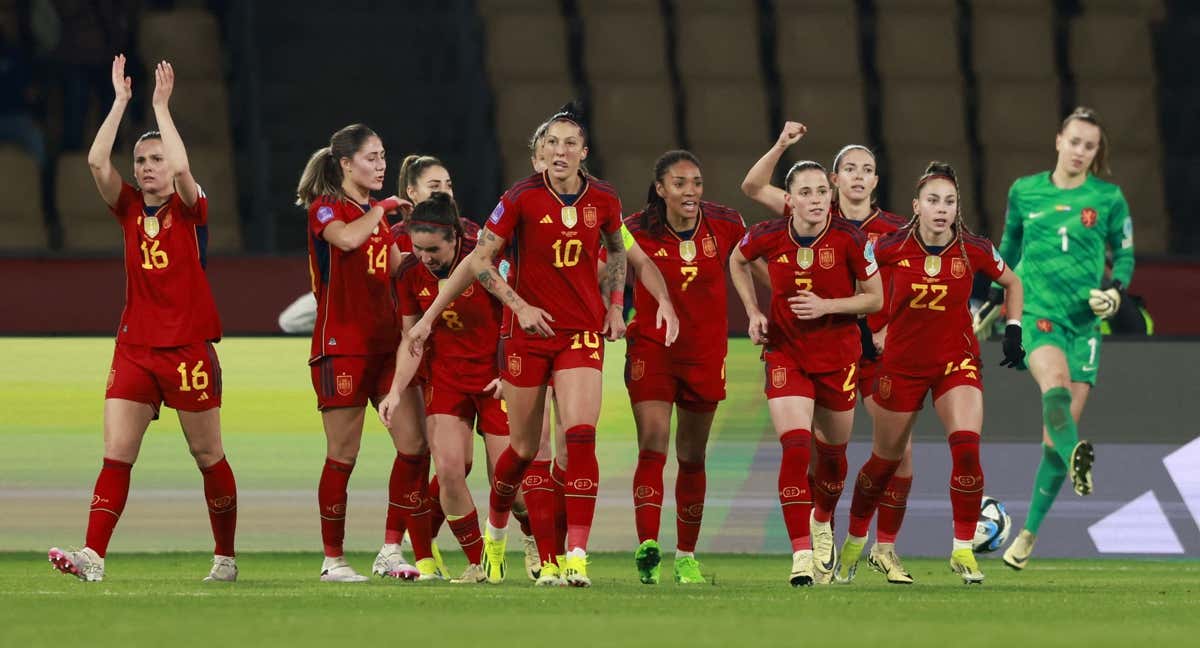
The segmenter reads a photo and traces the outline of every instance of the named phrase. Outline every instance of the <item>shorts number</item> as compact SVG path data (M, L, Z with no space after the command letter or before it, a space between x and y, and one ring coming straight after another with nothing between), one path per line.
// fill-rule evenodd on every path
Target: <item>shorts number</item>
M1098 348L1098 343L1097 338L1093 337L1088 339L1088 344L1090 351L1089 359L1087 364L1091 366L1095 364L1096 356Z
M952 361L947 363L944 375L949 375L957 371L973 371L977 370L977 366L973 364L972 359L968 357L961 361L961 363L956 363Z
M368 249L368 273L374 275L377 271L386 273L389 247L385 245L381 246L380 250L376 251L373 243Z
M798 277L794 279L796 285L800 290L811 291L813 286L813 279L809 277Z
M911 287L915 294L909 305L913 309L926 309L937 311L946 311L945 306L941 306L940 302L945 298L948 293L948 286L944 284L934 284L912 283ZM924 300L932 294L933 298L927 303Z
M856 378L857 366L856 364L851 364L848 368L847 377L843 385L843 392L854 392L856 388L857 384Z
M1061 251L1064 253L1068 252L1069 246L1068 231L1066 226L1058 228L1057 232L1061 237Z
M684 266L679 269L684 278L681 288L682 291L686 291L690 283L695 280L699 272L699 266Z
M457 312L453 310L446 310L442 312L441 316L447 328L455 331L462 330L465 326Z
M583 242L578 239L571 239L567 240L559 239L552 246L555 252L555 260L553 265L557 268L570 267L577 265L581 257L583 248Z
M161 241L155 240L148 246L146 241L142 241L140 247L143 257L143 261L141 267L145 269L161 269L167 267L169 260L165 251L159 249Z
M570 348L574 350L585 348L595 349L600 347L601 341L599 334L595 332L585 332L587 331L572 335L572 344Z
M203 370L204 361L202 360L196 363L190 374L190 383L186 362L182 362L178 365L177 370L181 377L180 392L196 391L201 391L207 388L209 384L209 374Z

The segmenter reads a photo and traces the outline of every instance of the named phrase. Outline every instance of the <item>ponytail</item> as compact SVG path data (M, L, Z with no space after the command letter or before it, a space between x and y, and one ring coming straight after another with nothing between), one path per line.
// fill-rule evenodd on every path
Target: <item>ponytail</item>
M434 192L428 199L417 204L410 215L408 221L408 233L435 233L440 234L448 241L458 241L465 235L456 203L450 195L442 192Z
M326 146L314 152L309 159L304 168L296 190L297 198L295 204L307 209L318 197L324 196L341 197L342 170L334 158L330 147Z
M411 154L402 159L400 170L398 186L403 198L412 200L408 193L408 189L417 187L420 178L427 169L435 167L445 167L441 160L435 157L427 155Z

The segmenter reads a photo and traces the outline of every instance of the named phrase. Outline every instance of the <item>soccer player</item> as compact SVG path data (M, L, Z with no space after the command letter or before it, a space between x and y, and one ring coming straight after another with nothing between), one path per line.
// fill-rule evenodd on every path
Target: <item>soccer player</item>
M1021 532L1002 556L1006 566L1019 570L1025 567L1032 553L1040 526L1068 476L1078 496L1092 493L1094 452L1091 442L1080 440L1077 425L1097 376L1101 341L1100 322L1116 314L1134 268L1133 226L1126 200L1118 186L1099 178L1107 173L1108 142L1098 114L1090 108L1078 107L1063 120L1055 141L1058 157L1054 170L1017 179L1009 191L1005 230L999 252L1025 284L1028 296L1023 316L1023 341L1029 352L1029 369L1041 392L1043 420L1043 454L1035 476L1030 511ZM999 295L994 290L980 318L990 323L979 326L976 331L986 330L998 312ZM1103 282L1107 250L1112 252L1112 282Z
M681 335L667 348L663 329L647 326L636 316L628 325L625 379L637 427L639 452L633 483L633 500L639 545L634 558L641 583L658 584L660 575L661 550L658 539L663 498L663 474L671 433L672 410L676 417L676 451L679 468L675 491L678 541L674 565L674 582L685 584L705 583L694 554L702 519L706 486L705 451L717 404L725 398L725 358L727 350L726 270L730 253L747 229L738 211L702 199L704 187L699 160L689 151L675 150L664 154L654 164L654 175L643 210L624 219L640 249L645 252L667 280L668 289L681 321ZM634 306L636 313L652 313L658 306L645 286L638 282L634 286Z
M793 586L812 586L815 580L810 522L812 504L808 476L814 424L832 439L848 438L853 421L858 360L862 350L856 316L877 311L883 304L883 290L874 261L867 256L866 236L847 221L830 214L831 193L829 176L819 163L804 160L793 165L786 176L782 207L791 215L752 226L731 257L731 278L749 316L751 340L764 346L768 408L783 450L778 482L780 503L794 554L789 580ZM768 317L759 310L751 273L751 262L761 258L767 262L772 294ZM749 174L778 161L781 150L773 146Z
M485 292L472 285L442 313L429 340L429 370L424 390L428 435L439 482L440 509L467 557L468 566L457 583L478 583L487 580L481 564L483 546L476 509L465 480L472 456L472 427L477 421L484 434L502 439L508 435L507 416L498 397L499 373L497 362L502 307ZM397 291L400 313L408 329L439 294L439 285L474 248L477 241L464 235L456 205L448 194L438 193L417 205L407 222L413 252L400 265ZM411 381L421 360L411 354L401 345L397 352L397 368L391 389L379 408L380 417L389 428L395 424L390 413L400 402L402 389Z
M176 409L189 449L200 470L215 544L213 565L205 581L235 581L238 573L235 558L237 495L235 478L223 451L220 428L221 369L213 344L222 337L218 315L205 273L208 200L192 174L184 144L168 109L175 78L170 62L156 64L152 105L159 130L143 134L134 145L133 185L125 182L109 159L117 131L131 95L131 79L125 75L125 56L113 58L111 74L115 98L88 154L88 163L102 199L116 218L124 234L126 298L104 399L104 458L92 498L84 548L78 551L48 550L49 561L60 571L91 582L104 580L107 547L126 502L130 485L131 471L150 421L158 419L162 403Z
M946 430L952 457L950 488L954 532L950 566L967 584L984 581L971 546L979 514L984 478L978 456L983 413L982 379L979 344L970 331L971 317L967 306L975 272L979 270L1008 289L1006 307L1018 319L1022 307L1021 283L987 239L967 232L961 220L959 184L951 166L933 161L918 181L912 223L875 242L873 255L881 267L891 267L891 302L882 363L872 397L878 407L874 422L873 453L858 474L851 506L848 535L841 549L836 575L839 583L852 581L866 541L870 520L909 443L913 423L927 393L932 392L934 407ZM1002 366L1017 367L1023 359L1019 320L1014 318L1006 328Z
M328 146L313 153L297 186L297 203L308 209L310 275L319 305L309 364L327 441L327 457L318 490L325 559L321 571L321 581L362 582L368 579L355 571L343 557L343 544L348 482L358 455L367 401L377 404L390 390L399 330L393 296L392 275L402 259L394 241L385 215L411 209L410 203L395 196L377 202L369 195L382 187L386 163L382 140L367 126L355 123L334 133ZM388 429L398 454L389 488L389 502L399 505L412 541L420 581L439 578L430 547L429 513L422 507L427 471L422 402L401 401L401 412L393 420L407 422Z
M503 580L506 527L513 499L527 467L539 452L547 383L553 378L564 427L569 458L565 482L568 551L560 573L554 556L545 556L538 584L588 587L586 548L594 510L599 474L595 450L595 431L602 388L602 334L616 340L626 331L620 307L625 278L625 248L620 236L620 201L611 185L580 172L580 164L587 156L586 133L578 113L569 105L552 117L545 136L548 170L518 182L503 195L481 234L475 250L455 269L421 319L409 331L413 346L425 343L436 317L476 279L505 305L502 375L510 422L510 446L497 461L485 537L485 564L490 582ZM675 339L678 324L663 278L648 272L641 278L659 301L657 322L668 326L667 342ZM510 284L503 283L492 262L509 239L516 255ZM599 289L596 262L601 240L609 252L609 269L604 291L614 296L606 313Z

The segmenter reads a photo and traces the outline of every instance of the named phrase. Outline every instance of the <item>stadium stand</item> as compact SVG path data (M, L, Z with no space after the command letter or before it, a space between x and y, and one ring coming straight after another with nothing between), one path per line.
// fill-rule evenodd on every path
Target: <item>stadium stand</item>
M0 148L0 177L4 178L5 185L4 200L0 202L0 222L4 223L5 236L0 237L0 253L26 253L44 250L47 245L47 235L43 214L39 170L34 159L17 147L3 144Z

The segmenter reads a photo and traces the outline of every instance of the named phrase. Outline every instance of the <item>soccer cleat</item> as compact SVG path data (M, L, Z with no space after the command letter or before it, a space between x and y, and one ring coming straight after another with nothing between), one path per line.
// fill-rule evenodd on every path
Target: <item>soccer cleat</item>
M369 578L358 573L348 564L343 556L337 557L325 557L322 566L320 578L321 582L333 582L354 583L367 582Z
M492 584L502 583L505 577L506 567L506 538L496 540L484 533L484 547L482 565L486 573L488 582Z
M470 564L459 578L451 579L450 582L454 584L479 584L486 583L487 579L486 573L481 565L477 564Z
M1074 491L1077 495L1084 496L1090 495L1093 490L1093 484L1092 471L1095 458L1093 445L1088 441L1084 440L1078 442L1072 452L1071 458L1070 475Z
M65 574L73 575L85 582L99 582L104 580L105 571L104 566L104 558L100 557L95 551L87 547L78 551L64 551L56 547L48 550L48 559L55 569Z
M1026 566L1031 555L1036 541L1036 535L1023 529L1013 541L1003 555L1002 559L1005 565L1015 570L1022 570Z
M449 573L439 549L436 543L431 543L431 551L438 576L443 579L449 579Z
M541 586L562 587L567 585L566 580L560 574L559 566L555 563L546 560L539 568L539 576L535 583L536 586Z
M704 584L706 582L701 572L699 563L694 556L686 556L682 557L677 557L674 563L674 578L676 583L681 585L692 584Z
M655 539L647 539L639 545L635 553L635 564L642 584L658 584L660 580L661 560L661 548Z
M230 556L213 555L213 565L208 575L203 580L203 582L235 582L238 574L235 558Z
M950 569L962 577L964 584L982 584L985 576L980 572L974 552L970 548L954 549L950 559Z
M833 530L831 522L819 523L810 515L810 525L813 548L813 564L815 583L824 585L832 582L837 560L837 554L835 546Z
M530 580L536 581L539 577L542 564L535 539L531 536L522 537L525 571Z
M866 536L858 541L854 541L849 535L844 542L837 558L834 577L834 582L841 584L848 584L852 582L856 574L858 564L861 558L866 542Z
M419 574L416 580L420 582L443 580L446 578L439 569L436 560L432 557L418 560L416 564L416 568Z
M408 563L399 544L390 544L382 547L373 564L372 574L377 576L395 578L408 581L416 580L421 575L415 566Z
M814 584L813 553L811 550L801 550L793 552L793 559L789 582L794 587L810 587Z
M868 562L873 569L885 575L889 583L896 584L913 584L914 580L910 573L905 569L899 557L895 551L895 545L891 543L882 543L876 542L872 547L868 555Z
M590 587L591 581L587 574L587 559L586 555L572 555L568 554L562 571L562 575L568 585L575 587Z

